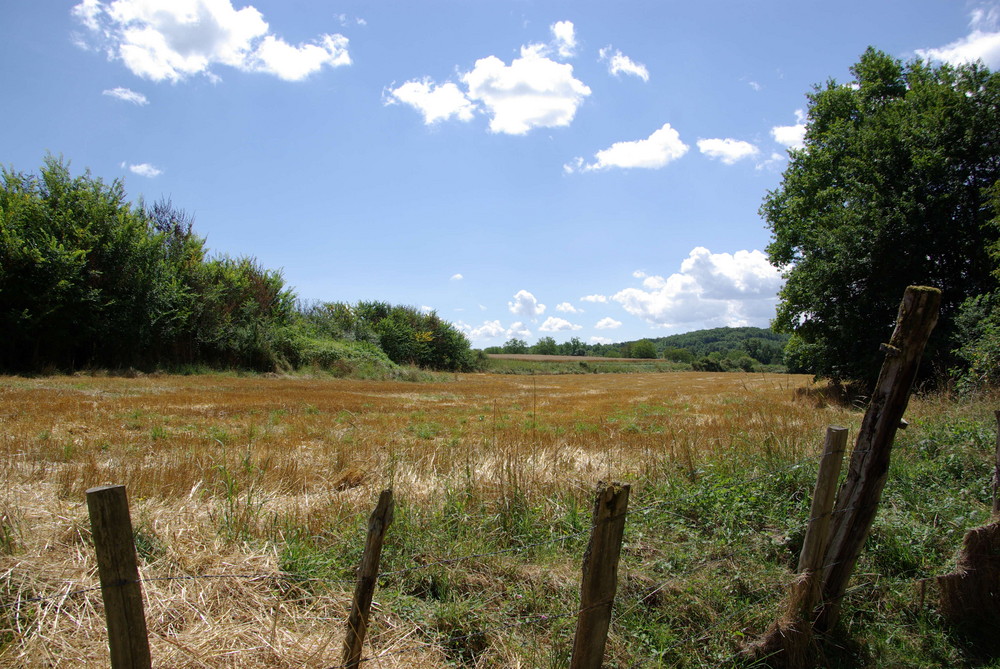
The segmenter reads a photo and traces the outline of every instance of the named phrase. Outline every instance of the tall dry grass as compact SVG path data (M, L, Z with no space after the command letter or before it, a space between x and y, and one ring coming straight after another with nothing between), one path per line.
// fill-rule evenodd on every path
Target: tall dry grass
M823 400L804 376L676 373L669 374L536 376L458 375L436 383L417 383L218 376L0 378L0 543L4 612L0 614L0 666L104 666L106 653L99 593L59 595L97 584L84 496L87 487L116 483L127 485L141 558L151 642L159 667L331 666L339 655L340 631L352 587L347 584L305 597L294 588L269 578L183 580L204 574L278 574L276 545L287 527L318 534L367 514L379 490L390 486L411 504L431 503L442 490L459 482L484 501L516 493L535 498L575 496L585 503L597 479L627 480L639 485L682 468L694 472L707 458L795 459L818 452L825 425L858 423L859 412ZM422 652L381 660L379 666L443 666L440 651L430 645ZM379 636L379 652L412 642L415 630L399 623ZM56 598L16 605L17 601L41 596Z

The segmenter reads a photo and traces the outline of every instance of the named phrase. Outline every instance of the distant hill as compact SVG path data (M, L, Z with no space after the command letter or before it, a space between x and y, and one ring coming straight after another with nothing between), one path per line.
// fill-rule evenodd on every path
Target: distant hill
M729 371L735 369L770 369L782 365L784 348L790 336L776 333L769 329L750 327L722 327L657 338L648 338L611 344L586 344L574 337L570 341L558 344L550 337L544 337L531 347L521 339L511 339L503 345L484 349L485 354L564 356L590 356L608 358L648 359L655 358L690 364L693 368L708 371Z
M776 333L769 329L750 327L723 327L696 331L648 340L653 343L661 358L668 349L687 349L696 357L702 357L714 352L726 354L734 350L747 350L746 341L757 340L763 342L772 342L782 351L790 335Z

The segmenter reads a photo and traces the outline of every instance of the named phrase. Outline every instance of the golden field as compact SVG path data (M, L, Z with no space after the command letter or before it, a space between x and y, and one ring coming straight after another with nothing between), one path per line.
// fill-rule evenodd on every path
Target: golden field
M92 486L126 484L138 541L144 537L157 548L139 552L155 666L333 666L339 662L340 628L353 587L347 581L304 598L266 579L184 579L208 574L277 574L282 533L296 527L317 536L355 525L370 511L381 488L393 487L398 498L416 507L461 484L484 500L499 499L515 490L531 499L579 498L585 506L597 480L629 481L635 490L677 468L694 471L702 460L728 455L788 461L818 453L825 425L859 423L859 411L827 402L806 376L680 372L656 374L582 374L550 376L448 375L427 383L223 375L185 376L0 378L0 417L3 601L1 666L105 666L107 654L99 592L62 596L97 584L84 492ZM376 647L379 653L414 642L415 630L375 607L384 622ZM442 652L429 643L422 651L379 659L375 666L445 666Z

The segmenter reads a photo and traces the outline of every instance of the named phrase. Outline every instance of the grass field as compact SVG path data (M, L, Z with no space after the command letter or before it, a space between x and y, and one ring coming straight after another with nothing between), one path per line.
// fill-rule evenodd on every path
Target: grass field
M65 595L97 584L84 492L92 486L123 482L129 491L156 667L335 667L367 517L381 488L394 488L398 506L383 558L384 578L376 595L370 653L377 667L566 666L593 490L599 479L633 484L618 601L606 666L737 666L739 645L764 630L777 612L801 539L824 428L837 423L856 428L861 410L831 401L803 375L674 374L448 375L426 383L222 375L189 376L0 378L0 565L3 569L0 666L104 666L108 660L99 592ZM844 630L831 666L983 666L981 654L942 627L930 606L912 604L912 581L949 570L963 531L986 519L992 434L988 399L962 403L932 396L914 400L879 520L846 605Z

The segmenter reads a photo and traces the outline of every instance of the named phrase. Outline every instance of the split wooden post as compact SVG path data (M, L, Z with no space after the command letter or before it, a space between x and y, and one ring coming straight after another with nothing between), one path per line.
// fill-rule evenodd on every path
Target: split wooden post
M113 485L92 488L86 491L86 496L106 617L110 652L110 666L114 669L148 669L152 666L134 543L134 539L125 486Z
M910 286L906 290L898 312L895 328L889 343L882 346L886 356L855 444L846 479L838 494L829 547L826 554L821 609L816 620L816 629L827 631L834 627L839 617L841 601L873 522L888 473L892 445L907 405L925 345L937 320L942 293L937 288Z
M362 651L368 625L370 610L379 569L380 560L385 534L393 519L394 505L392 489L381 492L377 506L370 517L368 525L368 534L363 554L347 626L343 649L343 664L347 667L357 667L361 661Z
M847 428L831 425L827 430L824 445L824 451L821 459L810 510L810 516L798 565L798 573L814 572L823 567L822 563L829 541L829 529L834 502L848 436Z
M570 669L599 669L602 665L618 578L618 568L630 489L629 485L599 483L593 511L591 537L584 557L580 609L575 636Z
M810 511L810 517L798 565L799 577L791 585L784 613L769 628L763 637L747 646L743 651L743 655L754 661L766 660L770 666L796 668L809 666L813 643L813 613L820 600L822 588L822 564L829 538L829 525L848 432L846 428L831 425L827 430Z

